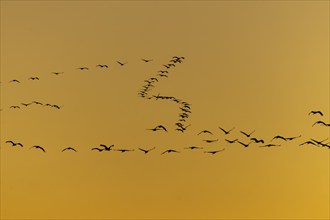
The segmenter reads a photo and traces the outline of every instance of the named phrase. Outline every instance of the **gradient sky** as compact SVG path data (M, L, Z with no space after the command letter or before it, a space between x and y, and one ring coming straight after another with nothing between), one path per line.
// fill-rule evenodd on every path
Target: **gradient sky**
M329 128L312 124L318 120L329 121L329 1L321 1L121 1L1 1L1 215L2 219L248 219L329 219L329 148L308 145L298 146L311 138L321 140L329 137ZM141 99L137 94L145 79L155 76L174 55L186 57L183 62L170 70L167 78L161 78L150 94L172 96L190 103L192 113L186 122L191 125L184 134L174 131L179 112L178 105L170 101ZM257 143L245 148L238 144L228 144L224 139L238 139L244 142L250 141L238 131L254 131L253 136L269 142L276 134L290 137L302 135L299 139L285 142L278 140L272 141L282 146L275 148L259 148ZM101 143L136 150L125 154L113 151L100 153L90 150ZM34 105L11 110L10 106L33 101L63 105L60 110ZM167 126L168 132L153 132L146 130L160 124ZM23 142L24 148L14 148L4 142L8 140ZM214 155L204 154L204 150L216 150L224 148L223 152ZM310 110L321 110L325 116L308 116ZM29 147L40 144L47 150L46 154ZM181 154L161 154L165 149L177 149ZM79 152L60 152L64 147L76 147ZM211 130L215 135L196 135L203 129ZM228 129L236 128L226 137L218 126ZM157 148L145 155L136 148ZM220 139L215 144L205 144L202 139ZM183 148L195 145L205 148L202 150L187 150ZM96 64L108 64L108 69L95 68ZM88 72L75 69L84 66L89 67ZM53 76L53 71L63 71L63 75ZM40 77L39 81L27 80L32 76ZM21 80L20 84L8 83L13 79ZM117 65L116 61L129 62L124 66ZM154 59L145 64L141 58Z

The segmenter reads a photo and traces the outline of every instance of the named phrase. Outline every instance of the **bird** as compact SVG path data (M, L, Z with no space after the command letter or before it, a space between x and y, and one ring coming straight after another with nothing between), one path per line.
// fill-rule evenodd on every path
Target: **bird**
M8 108L11 108L16 109L16 108L20 109L20 107L16 105L11 106Z
M312 115L319 114L321 116L323 116L323 113L320 111L312 111L307 115L311 115L312 113Z
M104 147L105 152L106 151L110 151L112 147L113 149L114 145L113 144L108 147L106 145L102 144L99 145L102 147Z
M273 141L275 139L281 139L285 141L287 141L287 138L283 137L283 136L278 135L274 137L271 141Z
M288 140L293 140L297 138L300 138L302 136L300 135L295 137L291 137L285 138Z
M27 79L31 80L39 80L39 78L37 77L31 77Z
M33 101L32 103L40 105L43 105L43 103L37 101Z
M122 66L123 66L129 62L123 63L119 61L116 62L121 65Z
M282 145L270 144L266 144L268 145L258 146L261 147L269 147L280 146Z
M10 83L15 82L16 83L20 83L20 81L15 79L12 80L8 82Z
M311 140L315 142L316 144L321 145L322 145L323 142L329 139L327 138L321 141L317 141L317 140L311 138Z
M236 141L245 147L247 147L254 141L251 141L251 142L247 144L243 143L244 142Z
M150 59L140 59L143 61L147 63L154 60Z
M40 146L36 145L34 146L33 146L29 149L34 148L39 149L43 151L44 152L46 152L44 148Z
M55 105L50 105L51 107L59 109L64 106L60 106L53 104Z
M228 143L232 143L231 144L236 142L237 141L239 140L237 139L231 140L225 139Z
M160 70L157 72L163 73L161 74L168 73L168 71L164 70Z
M63 74L65 72L52 72L52 74L56 75Z
M328 124L322 121L318 121L316 122L311 126L314 126L316 124L325 125L323 126L328 126L329 128L330 124Z
M217 142L219 140L217 139L215 140L202 140L207 143Z
M214 134L208 130L203 130L197 134L199 135L203 133L208 133L212 135Z
M98 64L98 65L95 66L97 67L104 68L108 68L108 65L103 64L102 66L102 64Z
M167 75L163 74L158 74L158 76L163 77L169 77Z
M95 148L97 147L90 149L92 150L99 150L97 151L101 152L105 149Z
M260 139L259 141L257 138L250 138L250 140L254 141L256 143L264 143L264 140Z
M68 148L65 148L61 151L63 152L67 150L71 150L77 152L77 150L75 150L75 149L71 147L66 147Z
M161 153L162 154L174 152L175 153L179 153L181 152L171 149L169 149Z
M191 147L187 147L183 149L192 149L190 150L199 149L204 149L202 147L192 146Z
M21 105L26 106L26 107L34 103L21 103Z
M310 141L306 141L306 142L299 144L299 146L306 145L304 144L309 144L316 145L314 142Z
M241 131L239 132L245 135L245 136L249 138L255 131L255 130L250 133L248 134L245 132Z
M149 130L155 131L159 130L163 130L167 132L167 130L163 125L160 125L156 126L157 127L150 129L146 129Z
M225 134L226 135L230 133L234 128L233 128L229 130L228 131L220 127L218 128L223 131Z
M86 67L80 67L76 69L83 70L88 70L90 68Z
M137 148L142 151L146 154L150 152L150 151L155 149L155 147L152 148L147 150L141 148Z
M4 143L11 143L13 147L14 146L18 146L17 145L21 147L23 147L23 144L18 142L14 143L16 142L11 141L7 141Z
M123 153L125 152L134 151L134 149L128 150L130 149L115 149L115 151L119 151Z
M168 69L171 67L168 65L162 65Z
M219 152L221 152L225 150L225 148L224 148L220 150L210 151L204 151L204 153L208 153L213 155Z

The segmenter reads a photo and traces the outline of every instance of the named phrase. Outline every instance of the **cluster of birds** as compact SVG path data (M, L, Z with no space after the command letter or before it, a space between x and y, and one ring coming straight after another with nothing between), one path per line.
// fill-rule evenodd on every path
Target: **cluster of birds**
M179 119L178 120L175 124L176 128L176 132L177 131L184 133L186 130L190 125L185 125L185 124L191 113L191 104L175 97L173 96L166 96L158 94L159 95L151 95L149 94L151 90L155 87L155 84L159 82L161 78L167 78L172 68L173 68L178 64L182 63L185 58L186 57L178 56L173 56L168 63L163 65L166 69L162 69L157 71L156 75L145 80L144 79L145 84L142 87L138 92L139 96L145 99L166 100L172 101L180 105L179 109L180 109ZM155 127L147 130L157 131L161 130L168 131L163 127L165 126L157 126Z
M225 136L224 140L229 144L238 144L246 148L254 144L259 144L258 147L280 147L283 143L297 139L301 138L302 135L288 137L280 135L277 135L268 141L265 141L264 139L254 136L255 130L248 132L239 130L239 133L244 136L239 137L235 137L230 139L226 137L229 137L235 129L235 127L229 129L225 129L219 126L219 131ZM90 149L93 151L103 152L110 151L118 151L122 153L135 151L135 149L117 148L113 148L116 146L113 144L108 146L104 144L100 144L99 147L94 147ZM314 138L310 138L310 139L299 144L299 146L308 145L313 145L319 147L326 147L330 150L330 142L324 143L330 138L326 138L323 140L317 140ZM207 130L203 130L199 132L198 131L197 135L207 136L215 135L213 131ZM220 152L222 152L227 148L223 148L215 150L205 150L202 152L213 155ZM219 141L219 139L203 138L202 141L209 146L209 144L215 143ZM25 146L22 143L9 140L4 143L10 144L13 148L16 146L21 147ZM205 147L197 146L191 146L182 148L185 150L200 150L205 149ZM137 149L145 154L147 154L151 151L156 149L156 147L149 148L147 149L138 147ZM167 128L162 125L159 125L154 128L148 129L154 131L162 130L167 132ZM168 149L161 152L161 155L168 153L178 153L182 152L175 149ZM45 148L39 145L35 145L29 148L39 149L44 152L46 152ZM62 148L62 152L68 151L72 151L77 152L75 148L71 147L67 147L63 149ZM319 114L323 117L323 113L319 111L311 111L309 115L314 114L312 115ZM320 124L323 125L323 123L314 123L313 126L316 124Z
M44 103L46 104L44 104L38 101L31 101L33 102L25 103L19 103L23 106L27 107L33 104L36 105L49 107L57 109L61 109L63 106L64 105L60 106L56 104ZM9 107L15 109L19 109L22 108L18 105L13 105Z

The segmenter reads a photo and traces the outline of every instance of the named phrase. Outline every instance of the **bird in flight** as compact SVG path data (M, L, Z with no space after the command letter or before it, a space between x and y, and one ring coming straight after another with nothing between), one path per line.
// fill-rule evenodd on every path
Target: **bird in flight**
M10 83L15 82L15 83L19 83L21 82L15 79L12 80L8 82Z
M39 149L43 151L44 152L46 152L44 148L40 146L36 145L34 146L33 146L29 149L34 148Z
M51 107L59 109L64 106L52 105L50 105Z
M219 140L217 139L213 140L203 140L204 142L209 143L217 142Z
M306 141L306 142L299 144L299 146L306 145L304 144L309 144L316 145L314 142L310 141Z
M181 152L171 149L169 149L165 151L160 154L171 153L179 153Z
M110 151L112 147L113 149L114 145L113 144L108 147L106 145L102 144L99 145L102 147L104 147L105 152L106 151Z
M231 144L236 142L237 141L239 140L237 139L231 140L225 139L228 143L232 143Z
M316 144L321 145L322 145L324 141L328 140L328 138L325 139L321 141L317 141L317 140L311 138L311 140L315 142Z
M39 80L39 78L37 77L32 77L28 78L28 80Z
M150 152L150 151L155 149L155 147L154 147L150 149L145 150L147 149L137 148L142 151L146 154Z
M77 150L71 147L66 147L68 148L65 148L61 151L63 152L67 150L69 150L77 152Z
M163 77L169 77L167 75L163 74L158 74L158 76Z
M11 143L13 147L14 146L16 146L19 145L17 146L23 147L23 144L18 142L16 142L16 143L10 140L11 141L7 141L4 143Z
M225 148L224 148L220 150L210 151L204 151L204 153L208 153L213 155L217 153L221 152L225 150Z
M192 146L191 147L187 147L183 149L192 149L190 150L199 149L204 149L202 147Z
M52 74L56 75L63 74L65 72L52 72Z
M157 72L163 73L161 74L168 73L168 71L164 70L160 70Z
M98 65L95 66L97 67L104 68L108 68L108 65L103 64L102 66L102 64L98 64Z
M253 143L264 143L264 140L260 139L259 141L257 138L251 138L249 139L255 142Z
M83 70L88 70L90 68L86 67L80 67L76 69Z
M21 103L21 105L26 106L26 107L34 103Z
M122 66L123 66L129 62L123 63L119 61L116 62L121 65Z
M325 125L323 126L328 126L329 128L330 124L330 123L328 124L322 121L318 121L316 122L311 126L314 126L316 124Z
M154 60L150 59L140 59L143 61L147 63Z
M269 147L280 146L282 145L270 144L266 144L268 145L258 146L261 147Z
M92 150L96 150L100 152L101 152L105 149L95 148L90 149Z
M146 129L149 130L155 131L162 130L163 130L167 132L167 130L163 125L160 125L156 126L157 127L150 129Z
M241 131L239 132L245 135L246 137L250 138L250 137L255 131L255 130L249 133L249 134L245 132Z
M231 128L233 129L227 130L224 129L220 127L218 128L223 131L225 134L226 135L230 133L235 127Z
M10 108L16 109L16 108L20 109L20 107L15 105L14 106L10 106Z
M318 115L323 116L323 113L320 111L312 111L307 115L311 115L320 114Z
M254 142L252 140L250 143L246 144L242 142L238 141L236 141L245 147L247 147L252 143Z
M37 101L33 101L32 103L40 105L43 105L43 103Z
M134 149L128 150L130 149L115 149L115 151L119 151L123 153L131 151L134 151Z
M285 139L287 140L293 140L301 137L301 135L294 137L289 137Z
M272 138L274 139L270 140L272 141L276 139L281 139L285 141L287 141L287 138L286 138L282 136L278 135Z
M213 133L208 130L203 130L197 134L199 135L203 133L207 133L213 135Z

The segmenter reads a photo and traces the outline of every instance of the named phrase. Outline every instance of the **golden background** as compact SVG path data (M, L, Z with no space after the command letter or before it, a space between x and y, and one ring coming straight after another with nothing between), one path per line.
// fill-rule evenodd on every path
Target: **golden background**
M312 137L319 140L329 137L329 128L312 124L319 119L329 123L329 1L323 1L133 1L1 1L1 219L116 219L120 218L161 219L329 219L329 149L308 145L298 146ZM192 124L184 134L174 131L179 112L177 104L168 101L140 98L137 94L147 79L155 75L175 55L185 57L184 61L172 68L167 78L161 78L151 94L173 96L190 103L192 113L186 124ZM238 138L244 142L249 142L239 131L256 131L253 136L269 141L276 135L303 137L287 142L276 140L282 147L260 148L254 143L248 149L238 144L228 144L224 139ZM113 151L101 153L89 150L102 144L136 150L124 154ZM60 110L34 105L11 110L10 106L33 101L63 105ZM166 126L170 132L153 132L146 130L160 124ZM227 137L217 127L236 128ZM204 150L223 149L227 150L214 155L204 154ZM310 110L321 110L325 116L308 116ZM24 147L11 147L7 140L22 142ZM46 154L29 147L40 144L47 150ZM170 148L180 150L180 154L160 154ZM215 135L196 135L203 129L211 130ZM76 147L78 152L60 152L64 147ZM136 148L157 148L145 155ZM203 146L203 150L184 150L191 145ZM215 144L205 144L202 139L220 139ZM108 64L108 69L95 68L96 64ZM80 71L75 68L89 66L89 71ZM52 75L52 71L64 71L62 75ZM39 81L27 80L32 76L39 76ZM129 62L124 66L117 65L116 61ZM154 59L145 64L141 58ZM8 83L17 78L21 83Z

